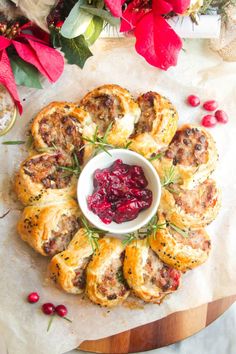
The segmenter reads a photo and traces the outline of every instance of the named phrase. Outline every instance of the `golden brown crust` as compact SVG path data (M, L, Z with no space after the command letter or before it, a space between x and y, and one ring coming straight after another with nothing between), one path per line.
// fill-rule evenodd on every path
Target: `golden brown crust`
M143 155L148 159L153 154L155 154L167 147L171 141L176 131L178 122L178 114L175 108L167 98L155 92L147 92L138 97L137 101L141 109L141 116L135 127L135 131L133 135L132 143L130 146L131 149Z
M29 205L40 204L60 199L66 199L76 196L76 189L77 179L75 175L71 174L65 175L65 171L59 167L71 167L71 160L69 159L60 152L56 152L54 153L47 153L36 155L29 157L21 163L20 167L15 179L14 188L18 198L24 205Z
M153 161L153 163L162 180L166 173L166 171L170 170L171 166L174 166L175 174L178 185L179 184L184 188L191 189L208 178L215 169L218 157L218 153L213 138L207 130L200 126L186 124L179 128L167 150L161 158Z
M17 230L22 239L26 242L36 251L45 256L53 255L65 249L73 236L77 231L79 227L79 222L78 220L80 213L77 203L71 199L70 200L54 204L29 206L25 208L18 223Z
M112 307L122 303L129 295L129 291L122 280L122 268L124 247L119 239L108 237L106 237L98 241L99 246L87 268L86 292L90 300L95 303L103 306Z
M156 254L152 250L148 244L147 239L141 240L134 240L126 247L124 265L124 276L128 284L136 296L147 302L158 303L168 294L176 291L179 286L179 284L181 273L163 264Z
M122 146L126 145L129 137L133 132L134 128L134 124L138 121L140 114L140 110L138 105L127 90L117 85L105 85L98 87L88 93L81 101L82 107L89 112L94 122L97 124L99 133L103 136L110 123L112 123L112 127L107 137L107 142L115 146Z
M159 213L158 222L163 225L161 229L158 229L156 233L150 239L150 245L154 252L156 252L161 260L165 263L175 268L184 272L188 270L188 269L192 269L200 265L206 261L209 255L210 250L211 246L211 242L207 232L203 229L192 230L188 230L186 237L182 235L170 226L165 225L166 221L164 215L161 213Z
M91 137L94 133L96 127L91 118L88 112L79 107L78 104L66 102L52 102L41 110L34 119L31 129L35 147L39 151L44 149L56 147L63 150L69 154L75 153L78 159L81 164L89 158L91 154L91 147L83 140L82 136Z
M200 184L191 190L184 190L174 184L168 191L166 188L162 188L162 193L160 205L160 210L165 214L168 221L181 228L199 229L211 223L216 217L219 211L221 204L221 194L214 180L208 178L206 181Z
M80 229L75 235L69 244L66 250L54 256L51 260L49 266L49 275L51 279L55 281L56 284L65 291L72 294L79 294L83 293L85 289L86 275L86 268L93 252L92 248L88 240L87 234L85 229Z

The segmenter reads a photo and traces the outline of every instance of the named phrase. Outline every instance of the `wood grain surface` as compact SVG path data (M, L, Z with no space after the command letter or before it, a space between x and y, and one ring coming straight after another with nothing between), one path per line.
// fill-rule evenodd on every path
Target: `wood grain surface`
M79 348L81 350L99 353L107 353L111 354L124 353L135 353L155 349L175 343L188 337L198 332L206 327L224 313L236 299L236 295L235 295L209 303L193 309L174 313L162 319L143 326L138 327L118 334L113 336L93 341L84 341Z

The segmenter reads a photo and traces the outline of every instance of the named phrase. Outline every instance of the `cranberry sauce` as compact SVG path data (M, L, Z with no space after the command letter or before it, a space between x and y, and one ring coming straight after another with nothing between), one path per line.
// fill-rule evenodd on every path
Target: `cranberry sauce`
M88 197L88 208L94 213L99 216L103 223L108 224L112 222L121 223L135 219L141 211L150 207L152 203L152 192L146 188L148 184L147 180L145 177L143 170L140 166L123 164L122 160L118 159L108 168L102 170L98 169L94 172L94 178L93 182L94 188L93 194Z

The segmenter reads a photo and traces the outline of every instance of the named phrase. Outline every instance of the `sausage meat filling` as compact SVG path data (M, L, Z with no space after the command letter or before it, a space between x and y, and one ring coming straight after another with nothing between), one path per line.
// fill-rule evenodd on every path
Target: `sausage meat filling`
M98 128L100 134L104 134L106 131L110 123L114 121L116 118L120 118L123 117L123 113L121 105L119 100L115 97L107 94L102 94L104 95L100 95L92 97L84 104L84 108L89 112L92 117L93 121L97 124Z
M150 248L148 252L148 257L146 263L144 267L144 279L146 287L154 288L156 287L161 289L164 291L172 291L177 290L179 285L179 281L181 274L178 270L169 267L163 264L154 252Z
M201 164L206 164L208 157L208 144L207 139L204 133L200 129L196 128L185 128L187 129L177 131L169 147L165 153L165 157L169 159L173 160L173 165L180 164L186 166L197 166Z
M211 246L211 241L207 239L206 239L204 230L201 229L197 230L192 230L188 233L188 237L185 237L174 230L170 227L168 227L168 232L172 235L175 240L183 245L189 246L194 249L200 249L209 253Z
M86 283L86 269L88 264L91 259L91 257L86 257L85 259L84 257L82 264L76 269L75 270L75 277L73 281L73 285L76 287L77 287L82 290L85 289Z
M111 263L107 268L102 278L101 282L98 286L98 291L109 300L113 300L117 298L118 297L122 297L127 293L128 289L128 287L123 277L122 264L123 266L123 253L120 258L114 259Z
M78 120L74 117L70 115L66 116L63 112L57 111L48 117L46 116L40 121L39 126L39 132L44 142L50 147L56 146L61 148L65 151L70 153L74 151L78 158L80 163L83 163L83 142L79 124Z
M174 185L171 187L173 191L173 196L177 205L181 207L181 209L185 211L185 213L190 214L204 215L207 208L214 207L217 201L217 189L214 181L210 180L206 180L201 184L197 186L191 190L181 190L178 186Z
M153 122L156 118L157 112L155 111L154 104L154 99L156 98L156 94L152 92L147 92L138 99L138 102L141 110L141 114L138 123L136 124L134 136L135 135L141 134L146 132L152 132Z
M62 216L57 226L57 230L53 230L51 234L51 238L46 242L44 244L44 250L46 254L52 256L60 252L64 251L67 247L72 238L79 228L79 222L76 216L72 215L71 216L63 215Z
M34 183L41 183L47 190L48 188L55 189L59 189L64 188L68 186L71 180L72 174L65 174L65 170L59 168L61 167L59 166L68 167L71 165L71 161L61 154L60 153L52 155L42 155L38 157L34 158L34 157L27 161L24 165L24 170L25 174L29 175Z

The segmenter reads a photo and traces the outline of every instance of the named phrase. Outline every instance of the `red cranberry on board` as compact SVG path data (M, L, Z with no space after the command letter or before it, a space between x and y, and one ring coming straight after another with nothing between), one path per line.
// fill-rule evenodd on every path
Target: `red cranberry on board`
M54 314L55 310L55 306L51 303L45 303L41 306L43 307L41 308L43 313L47 315L51 315Z
M203 104L203 108L208 111L214 111L218 108L218 104L217 101L213 100L209 100L207 101Z
M218 122L221 123L226 124L228 121L228 116L226 112L222 110L218 110L215 112L215 116Z
M34 303L38 302L40 297L38 293L37 292L33 292L29 294L27 298L28 302L30 303Z
M55 309L55 311L57 314L58 315L61 317L65 317L67 315L68 311L66 307L67 306L60 304L62 305L58 305Z
M196 107L200 105L200 100L198 96L194 95L190 95L187 97L187 101L189 104L190 105L193 107Z
M212 115L205 115L202 119L201 124L203 125L201 126L208 127L212 127L216 126L217 122L216 117Z

